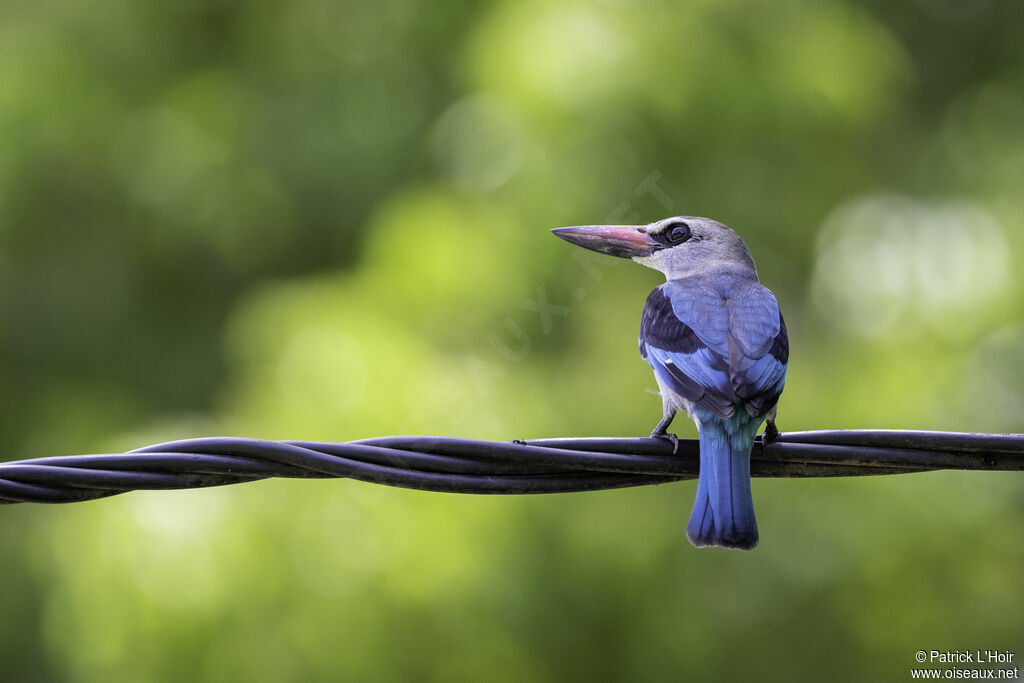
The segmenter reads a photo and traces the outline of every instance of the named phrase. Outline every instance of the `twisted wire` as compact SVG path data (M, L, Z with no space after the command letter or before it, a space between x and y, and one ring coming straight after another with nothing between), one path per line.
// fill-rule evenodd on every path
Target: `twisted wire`
M528 494L585 491L657 484L695 478L699 467L698 441L642 438L553 438L499 442L432 436L389 436L347 442L277 441L228 437L195 438L158 444L125 453L50 457L0 463L0 503L63 503L97 499L135 490L182 489L227 485L269 478L348 478L382 485L441 492L487 494ZM942 469L1024 471L1024 435L885 430L784 432L766 444L758 436L752 452L751 473L759 477L821 477L898 474Z

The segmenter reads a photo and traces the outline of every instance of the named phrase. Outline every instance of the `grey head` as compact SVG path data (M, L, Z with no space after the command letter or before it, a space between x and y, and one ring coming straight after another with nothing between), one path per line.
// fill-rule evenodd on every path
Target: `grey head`
M693 216L676 216L640 226L617 225L599 226L578 226L554 229L553 233L570 242L589 249L619 257L630 258L636 262L664 273L669 280L704 273L725 272L757 279L756 268L746 244L732 229L712 219Z

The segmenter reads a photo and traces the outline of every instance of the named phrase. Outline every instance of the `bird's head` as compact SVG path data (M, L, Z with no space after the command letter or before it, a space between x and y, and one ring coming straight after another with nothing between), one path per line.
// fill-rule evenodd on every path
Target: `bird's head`
M565 227L552 230L554 234L574 244L602 253L631 259L641 264L663 272L668 279L725 269L749 273L756 277L756 269L750 253L742 239L732 230L723 224L708 218L689 216L676 216L644 225L604 225Z

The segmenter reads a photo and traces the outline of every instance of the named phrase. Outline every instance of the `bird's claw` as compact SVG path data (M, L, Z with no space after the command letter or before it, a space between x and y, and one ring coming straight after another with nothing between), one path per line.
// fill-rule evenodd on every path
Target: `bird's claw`
M762 439L762 443L766 445L775 440L780 434L780 433L774 421L770 420L767 423Z
M660 432L656 430L650 434L650 438L662 439L669 441L673 447L673 454L677 454L679 439L675 434L666 432Z

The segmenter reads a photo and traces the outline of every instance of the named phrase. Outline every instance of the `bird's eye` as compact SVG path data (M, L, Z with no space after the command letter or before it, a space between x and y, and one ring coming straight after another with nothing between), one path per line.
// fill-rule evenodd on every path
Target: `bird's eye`
M673 226L669 229L667 236L670 243L675 244L679 244L688 240L691 236L691 232L689 226L685 223L681 223Z

